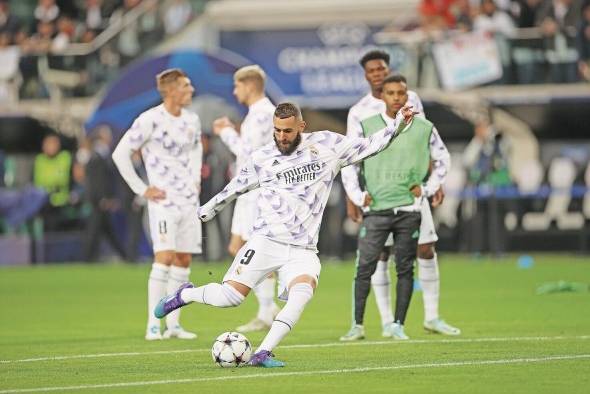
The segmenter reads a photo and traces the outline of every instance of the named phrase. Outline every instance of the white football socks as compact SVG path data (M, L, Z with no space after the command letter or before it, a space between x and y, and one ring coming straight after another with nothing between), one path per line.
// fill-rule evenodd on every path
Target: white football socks
M171 266L169 272L168 281L167 283L166 294L170 295L176 292L180 286L184 283L189 282L190 268L186 268L177 266ZM166 327L171 329L176 327L180 325L179 321L180 313L180 309L176 309L178 310L173 311L166 316Z
M424 321L430 321L439 317L438 306L439 308L439 290L440 286L438 265L436 252L432 259L424 259L418 258L418 276L423 294L423 300L425 317Z
M391 287L389 267L388 261L378 261L376 271L371 277L371 283L375 296L377 305L381 318L382 326L393 322L394 319L391 304Z
M278 307L274 301L274 297L276 281L274 276L266 277L266 278L253 289L254 292L258 301L259 307L257 315L257 318L265 322L266 324L271 325L274 318L273 313Z
M148 282L148 330L155 326L160 327L160 320L154 316L154 310L160 299L166 295L166 288L169 276L169 266L154 261L149 277Z
M234 307L240 305L245 298L242 294L230 285L226 283L222 284L216 283L209 283L209 284L195 288L189 288L182 290L180 295L182 300L185 302L195 302L218 307Z
M286 304L276 317L272 325L270 330L267 334L256 352L263 350L272 351L288 333L298 321L305 307L313 296L313 289L311 285L307 283L296 283L289 289L288 300Z

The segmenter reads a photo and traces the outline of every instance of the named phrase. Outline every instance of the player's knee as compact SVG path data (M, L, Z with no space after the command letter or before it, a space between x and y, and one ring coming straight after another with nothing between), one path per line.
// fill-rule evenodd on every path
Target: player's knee
M229 307L235 307L240 305L244 301L247 294L243 294L240 290L235 288L233 285L226 282L222 284L222 291L228 304L222 306Z
M370 280L370 279L375 272L377 266L377 262L375 261L374 263L364 262L359 262L356 272L355 280Z
M427 243L429 244L418 245L417 252L417 257L421 259L433 259L435 254L435 250L434 245L433 243Z
M190 265L192 258L190 253L176 253L174 264L174 265L186 268L188 268Z
M170 266L174 263L176 259L175 252L171 251L163 251L159 252L155 252L155 260L156 262Z

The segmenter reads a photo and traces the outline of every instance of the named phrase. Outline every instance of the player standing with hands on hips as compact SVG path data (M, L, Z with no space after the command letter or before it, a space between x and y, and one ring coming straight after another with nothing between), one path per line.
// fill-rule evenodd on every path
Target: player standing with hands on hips
M114 161L125 181L136 194L145 197L148 201L149 224L155 258L148 281L148 320L145 340L155 340L171 338L194 339L197 335L183 329L179 322L179 311L169 314L166 320L166 329L162 336L159 320L152 314L157 303L164 295L174 293L179 286L189 280L191 255L201 253L201 224L195 214L199 204L202 159L201 126L198 115L185 109L190 105L195 90L186 74L181 69L167 69L156 76L157 87L163 100L161 104L142 113L124 135L112 155ZM150 185L144 183L134 169L131 157L135 151L140 151L146 170Z

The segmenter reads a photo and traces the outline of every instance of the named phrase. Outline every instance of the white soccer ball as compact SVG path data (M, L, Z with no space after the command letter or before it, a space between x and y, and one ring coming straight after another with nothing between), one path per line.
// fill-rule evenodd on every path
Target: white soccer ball
M252 348L248 339L242 334L235 332L225 332L217 337L212 347L212 357L215 363L221 367L225 368L238 367L249 362L252 354Z

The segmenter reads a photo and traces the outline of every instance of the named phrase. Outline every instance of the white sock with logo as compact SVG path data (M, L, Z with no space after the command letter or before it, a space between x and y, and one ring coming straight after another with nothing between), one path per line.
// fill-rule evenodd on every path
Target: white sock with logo
M276 317L269 331L256 352L263 350L272 351L289 332L299 320L304 309L313 296L313 289L311 285L307 283L296 283L289 290L288 300L286 304Z
M439 305L439 291L440 286L438 262L436 252L432 259L424 259L418 258L418 276L423 294L424 311L425 315L425 321L430 321L439 317L439 313L438 309Z
M189 282L190 272L190 268L186 268L177 266L171 266L169 273L166 291L168 295L174 294L183 283ZM166 328L175 328L179 326L180 309L176 309L178 310L173 311L166 316Z
M169 272L169 266L158 262L154 262L149 276L148 283L148 330L155 326L160 327L160 320L154 316L154 310L160 299L166 295L166 287L168 282Z

